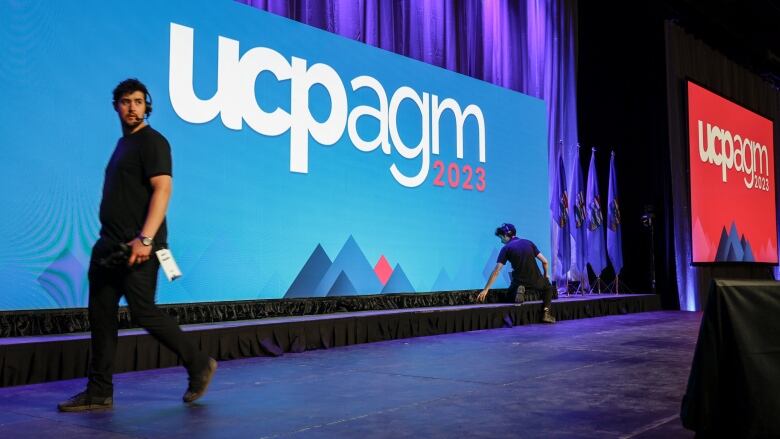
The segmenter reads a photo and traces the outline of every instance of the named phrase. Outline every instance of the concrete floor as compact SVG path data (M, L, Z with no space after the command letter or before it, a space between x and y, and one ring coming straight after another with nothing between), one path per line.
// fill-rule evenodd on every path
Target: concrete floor
M0 438L128 438L151 437L181 438L282 437L347 438L416 437L467 438L692 438L694 434L683 429L678 416L696 341L701 314L666 311L558 322L554 325L534 325L392 341L286 355L278 358L264 357L222 362L208 393L200 402L187 407L180 399L186 385L185 371L178 368L115 375L114 410L88 413L57 413L56 403L82 390L84 379L0 389Z

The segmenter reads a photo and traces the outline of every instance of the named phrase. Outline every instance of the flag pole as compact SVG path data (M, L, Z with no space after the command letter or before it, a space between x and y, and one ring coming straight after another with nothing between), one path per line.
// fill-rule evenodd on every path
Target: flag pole
M615 278L607 287L607 292L614 292L616 295L620 293L620 285L623 285L623 294L634 294L632 289L622 281L620 281L619 274L615 276Z
M595 282L591 287L588 293L589 294L594 294L594 290L595 290L595 294L602 294L602 287L605 287L605 291L609 291L609 287L600 277L600 273L596 278Z

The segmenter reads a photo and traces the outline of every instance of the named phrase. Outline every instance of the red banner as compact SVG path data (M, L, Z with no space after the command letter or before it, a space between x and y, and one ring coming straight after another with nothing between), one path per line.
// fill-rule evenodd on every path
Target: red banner
M775 194L773 122L688 81L688 119L690 159L691 216L693 247L693 262L753 262L778 263Z

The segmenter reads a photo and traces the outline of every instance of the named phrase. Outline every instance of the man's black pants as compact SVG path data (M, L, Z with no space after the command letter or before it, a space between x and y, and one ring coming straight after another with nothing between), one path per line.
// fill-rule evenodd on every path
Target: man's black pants
M553 295L555 291L550 282L545 279L537 285L531 286L526 285L513 277L513 279L506 293L505 302L514 303L516 299L518 287L522 285L526 290L526 295L530 292L538 292L542 294L543 306L545 308L550 308Z
M123 294L127 301L133 321L146 330L161 343L179 356L190 373L198 372L207 366L208 356L197 349L193 343L189 340L170 316L161 311L155 304L155 296L159 263L154 254L147 262L131 267L104 268L96 262L107 254L110 246L105 240L101 239L94 246L89 271L89 318L91 329L91 359L87 389L88 393L94 396L113 396L112 376L118 337L118 320L117 315L119 300Z

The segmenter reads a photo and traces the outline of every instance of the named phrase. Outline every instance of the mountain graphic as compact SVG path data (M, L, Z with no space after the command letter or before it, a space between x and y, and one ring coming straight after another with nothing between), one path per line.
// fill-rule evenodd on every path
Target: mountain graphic
M693 241L699 250L699 260L709 261L716 257L714 253L715 250L712 242L705 233L700 221L698 217L696 217L694 222L693 231Z
M772 238L768 238L766 244L763 248L762 253L758 255L761 261L765 261L772 262L778 260L778 256L776 246Z
M444 268L442 268L439 273L432 287L431 286L431 291L437 292L440 291L452 291L456 289L453 282Z
M479 269L479 257L475 257L469 262L464 262L460 264L459 268L453 271L453 276L452 280L453 290L461 290L482 288L485 284L485 280L483 276L482 270Z
M333 263L319 243L285 294L284 298L308 297L312 297L317 286Z
M752 247L747 239L742 235L741 239L736 225L733 221L728 232L725 227L723 227L717 250L715 262L755 262Z
M382 290L382 293L410 293L415 291L408 278L399 263L396 265L390 277Z
M719 244L714 261L724 260L727 256L728 252L728 248L727 248L729 240L728 233L725 227L723 227L719 241Z
M748 242L743 234L740 242L744 252L743 261L748 262L755 262L755 258L751 247L749 241Z
M392 268L387 260L384 255L382 255L375 266L374 271L383 286L387 283L392 273Z
M356 295L357 291L346 273L342 270L334 283L328 292L327 296L341 296Z
M330 292L337 279L343 271L348 278L356 291L353 294L373 294L381 292L382 286L374 270L357 243L354 238L350 235L341 250L316 287L311 295L315 297L322 297L330 294Z

